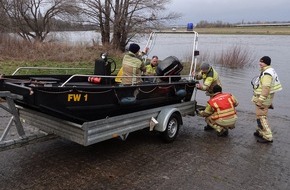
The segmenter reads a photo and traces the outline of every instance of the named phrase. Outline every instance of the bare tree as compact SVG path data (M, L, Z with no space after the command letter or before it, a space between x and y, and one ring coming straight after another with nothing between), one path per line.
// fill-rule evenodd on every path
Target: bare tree
M0 25L4 28L8 29L9 31L14 32L21 36L24 39L30 41L32 40L41 42L45 39L47 35L51 30L52 19L68 19L71 15L76 15L79 9L77 5L76 0L0 0L0 10L2 9L5 14L5 22L0 21Z
M101 33L103 46L105 44L111 44L114 49L118 49L124 51L127 44L137 33L141 33L146 32L152 29L152 28L156 28L166 21L179 18L181 16L176 13L172 13L162 14L166 8L165 7L166 4L170 3L170 0L103 0L81 0L84 5L84 14L89 17L91 22L98 25Z
M6 26L8 24L8 20L4 11L2 7L0 5L0 19L1 17L0 22L0 33L4 31L5 31L6 27L3 26Z

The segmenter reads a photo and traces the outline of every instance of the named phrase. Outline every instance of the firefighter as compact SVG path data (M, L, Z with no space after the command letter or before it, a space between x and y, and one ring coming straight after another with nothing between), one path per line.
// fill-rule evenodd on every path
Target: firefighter
M228 136L228 129L232 129L235 128L235 124L238 117L237 116L235 107L239 105L237 100L232 94L228 93L222 93L222 87L219 85L215 85L213 88L213 95L209 100L207 103L205 110L199 111L201 110L197 110L197 114L200 116L205 117L205 120L207 124L206 129L210 130L214 129L219 137L223 137Z
M142 61L141 57L147 53L149 49L146 47L144 51L140 52L140 47L138 44L132 43L129 47L129 52L124 55L122 62L122 76L121 83L124 84L136 84L142 82L141 78L142 72L146 72L146 68L144 63ZM119 77L118 74L117 77Z
M196 80L200 80L203 79L203 84L198 83L197 85L196 83L196 88L200 90L205 91L207 96L212 96L213 94L213 87L217 84L220 86L222 86L220 81L219 76L215 69L209 64L205 62L206 63L202 63L200 67L200 73L199 71L196 75L194 72L192 73Z
M159 59L158 61L158 56L154 55L153 57L152 55L152 58L149 64L147 65L146 66L146 72L143 74L148 75L150 76L151 75L156 75L156 68L158 65Z
M254 94L251 101L255 104L256 110L256 117L257 125L255 133L254 131L254 136L258 137L257 142L264 143L273 143L273 138L271 129L268 123L267 116L269 108L273 108L272 104L275 92L282 90L282 86L280 82L277 74L274 69L270 66L271 64L271 58L267 56L263 56L260 60L259 64L261 72L259 76L254 78L252 82Z

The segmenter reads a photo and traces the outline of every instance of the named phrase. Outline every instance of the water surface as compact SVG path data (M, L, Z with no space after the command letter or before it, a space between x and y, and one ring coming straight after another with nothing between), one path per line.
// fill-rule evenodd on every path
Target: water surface
M290 95L290 85L288 81L290 81L290 36L286 35L207 35L198 35L197 46L203 60L210 56L217 55L237 45L246 51L250 51L254 61L252 66L241 69L232 69L221 67L214 65L214 66L220 75L224 91L234 94L240 102L238 109L250 111L255 109L251 102L252 92L252 87L250 83L253 77L260 74L258 64L260 58L265 55L272 57L272 65L278 74L284 90L275 94L274 105L275 109L270 112L289 117L290 104L288 98ZM152 47L149 56L158 55L162 60L168 56L175 56L181 60L181 61L187 59L192 55L194 36L194 34L157 34L156 37L152 42ZM57 33L54 37L59 39L59 41L65 41L71 43L89 43L100 41L100 34L92 31L86 32L67 32ZM197 101L201 104L207 100L203 92L199 91L197 94ZM144 48L148 41L148 35L135 41L140 44L141 48Z

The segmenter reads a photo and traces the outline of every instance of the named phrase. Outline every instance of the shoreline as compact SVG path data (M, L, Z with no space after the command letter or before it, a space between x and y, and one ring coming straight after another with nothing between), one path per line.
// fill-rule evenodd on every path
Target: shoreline
M252 26L250 27L229 27L209 28L193 28L193 30L189 31L185 28L178 28L166 29L157 31L155 32L162 33L193 33L194 31L200 34L210 34L231 35L290 35L290 26Z

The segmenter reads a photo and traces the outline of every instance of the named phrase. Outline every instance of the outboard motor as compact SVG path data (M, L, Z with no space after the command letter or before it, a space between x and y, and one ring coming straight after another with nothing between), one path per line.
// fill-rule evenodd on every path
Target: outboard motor
M156 72L158 76L164 76L179 75L183 68L183 66L177 58L173 56L169 56L160 62L159 63L157 67ZM172 77L171 81L179 81L180 79L180 77ZM161 78L161 80L166 81L168 81L168 78Z

